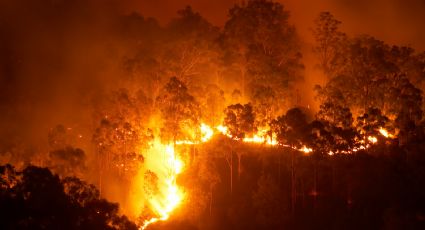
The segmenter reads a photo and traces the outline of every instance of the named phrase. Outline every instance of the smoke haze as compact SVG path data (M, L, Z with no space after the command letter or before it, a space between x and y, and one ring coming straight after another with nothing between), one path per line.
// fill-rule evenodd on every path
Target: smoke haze
M137 12L144 16L157 18L161 24L165 24L176 15L176 11L189 4L215 25L221 26L226 22L228 9L237 1L219 0L215 1L197 0L176 1L172 0L131 0L121 1L113 0L103 1L89 0L67 1L63 0L49 1L45 0L29 1L22 0L12 1L1 0L0 5L0 105L1 109L0 128L3 140L15 136L33 139L37 142L42 139L49 128L58 123L75 124L87 123L90 112L87 105L91 96L116 83L120 73L121 58L125 55L126 45L117 43L120 32L117 22L121 15ZM314 93L310 90L314 84L323 83L319 72L315 70L310 51L312 40L310 30L314 19L320 11L331 11L342 23L342 30L353 35L366 33L392 44L410 45L419 50L425 50L425 0L372 0L341 0L297 1L281 1L291 15L290 21L295 24L299 34L305 43L303 49L306 79L305 85L299 86L308 88L306 95L302 96L306 104L312 104Z
M138 33L137 40L144 36L155 41L156 36L164 36L146 31L132 31L131 25L123 23L123 18L137 12L131 20L149 22L156 26L156 22L165 27L173 18L177 17L177 11L189 5L212 24L222 28L228 18L228 11L233 5L243 1L227 0L28 0L0 0L0 154L14 152L7 148L23 142L36 152L48 153L48 132L58 124L62 124L80 138L76 147L83 149L89 157L95 155L92 139L94 131L100 120L93 120L94 100L101 100L102 96L124 85L123 80L127 77L124 68L124 59L143 56L147 52L155 53L156 49L145 51L138 44L144 41L127 41L127 34ZM313 40L311 30L315 18L323 11L330 11L342 24L341 30L352 36L363 34L371 35L390 44L411 46L418 51L425 51L425 0L279 0L290 13L289 22L294 25L301 40L302 61L305 68L299 71L304 75L304 81L296 84L297 105L317 109L313 87L317 84L325 84L325 78L316 66L316 58L312 52ZM121 202L125 187L120 187L120 181L111 181L111 190L104 192L108 197ZM236 89L235 85L227 86L220 86L222 90ZM148 85L146 79L140 78L138 83ZM142 60L143 64L156 66L148 61ZM87 180L95 181L93 174ZM148 95L149 99L155 99L155 95ZM124 24L130 28L121 28Z
M425 0L318 0L314 1L304 0L279 0L291 13L291 21L296 25L299 32L307 41L311 42L311 34L308 28L311 28L313 21L320 11L331 11L337 18L343 22L343 30L351 34L369 34L378 38L395 44L410 45L420 50L425 50L425 31L420 28L425 28ZM136 10L141 12L144 15L158 18L163 24L172 18L177 10L187 5L191 5L196 10L213 23L220 26L223 25L227 17L227 10L236 3L243 1L227 0L219 0L215 1L201 0L188 0L184 1L164 0L153 1L147 0L129 0L123 9L128 12Z

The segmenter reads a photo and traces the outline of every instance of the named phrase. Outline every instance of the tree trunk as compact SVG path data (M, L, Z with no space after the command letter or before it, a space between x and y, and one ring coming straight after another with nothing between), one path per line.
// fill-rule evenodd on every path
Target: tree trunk
M332 193L335 194L336 188L336 170L335 161L335 157L333 157L332 159L331 157L332 171Z
M314 213L316 213L317 201L317 159L315 159L314 162L314 175L313 192L313 207Z
M302 193L301 191L302 201L302 207L305 208L305 202L306 204L305 199L305 186L303 178L301 176L301 187Z
M291 150L291 210L293 214L295 211L296 196L295 179L294 159L294 150Z
M233 151L231 151L230 162L230 182L231 196L233 193Z
M226 156L225 158L227 163L229 167L230 173L230 192L232 196L233 190L233 147L231 147L230 156L231 157Z
M241 160L242 154L239 153L237 154L238 158L238 181L240 181L241 169Z
M279 151L278 153L278 183L279 187L281 183L281 155Z

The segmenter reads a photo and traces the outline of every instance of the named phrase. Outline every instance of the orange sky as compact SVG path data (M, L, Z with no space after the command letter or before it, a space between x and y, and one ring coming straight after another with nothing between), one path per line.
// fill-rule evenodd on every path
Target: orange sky
M421 50L425 50L425 0L280 0L292 14L291 19L296 25L300 33L307 42L311 39L309 30L316 15L321 11L331 11L339 20L343 21L343 30L351 34L370 34L390 43L405 45L411 45L417 49ZM158 18L163 24L175 15L177 10L187 5L191 5L196 10L213 23L217 25L221 25L226 21L227 11L234 3L241 1L233 0L127 0L126 11L138 11L147 16Z

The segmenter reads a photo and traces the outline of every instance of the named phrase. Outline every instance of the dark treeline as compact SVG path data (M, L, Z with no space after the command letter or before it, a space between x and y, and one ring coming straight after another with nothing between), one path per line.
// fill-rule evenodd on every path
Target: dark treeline
M411 47L392 45L368 35L354 36L344 33L340 28L341 23L329 11L319 14L311 31L316 41L312 50L317 68L325 78L325 84L309 89L301 87L305 74L303 54L303 41L290 21L290 13L282 4L266 0L248 0L229 9L227 21L222 28L215 26L189 6L178 11L176 17L165 25L136 13L121 15L112 7L97 8L95 4L82 1L41 1L29 4L35 8L20 20L6 11L19 9L23 2L3 4L0 45L0 92L2 108L0 154L1 172L1 229L109 229L132 229L154 215L147 206L135 214L131 209L133 201L129 197L136 176L144 169L144 189L157 188L158 175L146 169L147 156L156 140L176 147L185 162L185 171L177 180L186 192L186 198L169 221L148 226L153 229L419 229L425 228L425 157L423 153L425 136L424 105L422 92L425 88L425 55ZM202 123L215 127L222 125L227 127L229 136L217 135L209 142L198 145L176 146L179 140L199 141ZM249 144L239 141L256 134L275 141L279 145ZM304 96L312 90L316 91L317 110L309 105L313 100ZM308 154L294 150L302 148L312 149ZM103 198L120 203L121 209L109 202ZM19 21L22 26L14 28L13 21ZM120 213L128 215L132 222Z
M124 216L118 214L118 205L100 198L98 190L92 185L86 183L75 177L67 177L61 180L57 175L53 175L47 168L40 168L32 166L28 166L21 172L17 171L10 165L0 166L1 179L0 184L1 188L0 193L1 215L0 220L0 225L2 229L137 229L136 225L130 221Z
M316 154L304 155L289 149L282 148L259 147L255 145L239 144L222 138L218 138L199 149L200 155L193 167L190 167L181 180L183 185L189 186L189 203L181 210L184 214L176 216L180 221L186 218L187 222L201 229L422 229L425 225L423 218L425 200L423 196L425 189L423 182L425 178L424 167L423 144L413 145L408 148L401 148L394 144L380 144L367 151L361 151L355 154L339 154L332 156ZM230 191L229 166L224 157L230 158L233 153L234 180L233 192ZM237 153L242 155L241 163L242 167L240 174L236 170L238 166ZM222 151L215 146L224 146ZM223 152L229 154L222 157Z

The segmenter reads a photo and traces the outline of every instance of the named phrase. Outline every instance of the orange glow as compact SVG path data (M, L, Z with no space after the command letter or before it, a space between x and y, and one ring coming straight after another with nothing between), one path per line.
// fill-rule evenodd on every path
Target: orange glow
M367 137L368 141L369 141L373 144L377 143L378 141L376 137L372 136L369 136Z
M176 153L172 145L165 145L156 140L152 145L151 149L146 154L145 167L140 169L134 185L135 187L133 196L134 196L133 202L138 206L136 212L140 213L143 207L148 207L156 216L151 218L143 223L140 229L144 229L149 225L155 222L167 220L172 212L183 201L184 195L182 191L178 186L176 182L177 177L182 171L184 167L183 162ZM144 188L149 181L146 181L145 174L148 170L154 173L157 177L156 183L152 186L156 188L150 194L146 194Z
M313 151L313 149L311 148L309 148L305 146L304 145L301 149L297 149L297 150L305 153L309 153Z
M214 133L213 129L209 126L203 123L202 123L200 128L201 132L201 140L202 142L206 142L210 140L214 134Z
M255 134L251 136L245 137L243 140L243 142L256 143L261 143L269 145L278 145L277 140L276 142L275 138L267 138L267 129L263 128L265 129L259 129L259 131Z
M229 132L227 127L222 125L220 125L215 128L222 134L231 138L232 138L232 137Z
M167 145L165 151L166 154L165 169L167 171L164 180L165 186L161 192L161 196L150 200L150 204L156 214L159 215L159 218L154 218L144 223L142 229L146 228L149 224L155 222L159 220L168 220L170 213L182 202L183 195L176 184L176 179L177 175L181 173L183 166L183 162L176 156L173 146Z
M203 123L199 127L201 135L200 140L193 141L191 140L178 140L176 141L176 145L191 145L198 144L201 142L206 142L210 140L214 134L214 133L213 129L209 126Z
M247 137L243 138L243 142L259 143L265 143L265 138L261 136L255 135L251 136L253 137Z
M396 137L392 134L391 134L385 129L381 127L379 130L380 134L387 138L393 138Z
M198 143L190 140L178 140L177 142L176 140L176 145L193 145Z
M159 193L146 198L145 204L154 212L156 216L144 222L140 229L145 229L151 224L160 221L164 221L168 219L170 215L182 202L184 197L183 193L176 183L176 178L182 171L184 167L183 161L179 157L172 145L163 145L158 141L154 141L151 151L147 154L146 167L142 171L150 170L156 173L158 177L158 181ZM313 149L305 145L299 148L277 143L275 135L268 137L267 133L267 129L261 129L256 133L242 139L234 138L229 132L227 126L219 125L214 129L206 124L201 123L200 128L200 135L199 139L194 141L190 140L182 140L176 141L176 145L192 145L207 142L216 134L220 133L230 138L247 143L251 143L264 144L272 146L280 146L293 149L306 154L313 152ZM348 150L338 151L329 151L328 155L332 156L336 154L349 154L366 149L379 141L376 136L367 136L368 145L364 140L358 140L359 146ZM379 131L384 137L394 137L381 127ZM138 186L143 187L143 179L139 179Z

